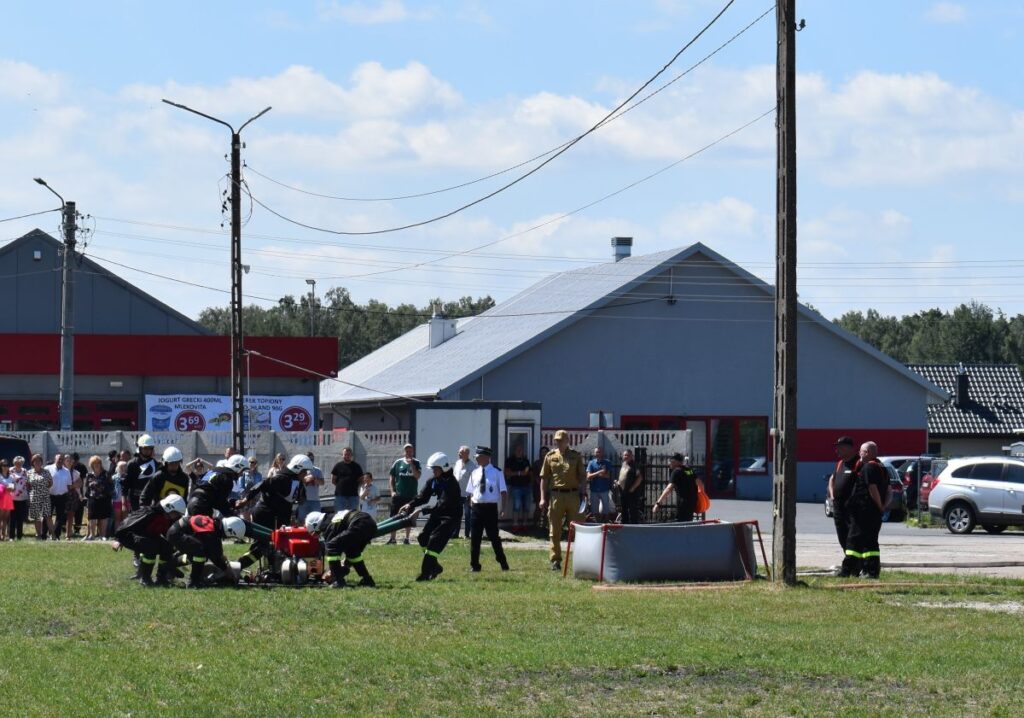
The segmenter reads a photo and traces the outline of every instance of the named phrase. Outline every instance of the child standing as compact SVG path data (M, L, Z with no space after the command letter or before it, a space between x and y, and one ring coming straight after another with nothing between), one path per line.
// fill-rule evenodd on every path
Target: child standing
M361 484L359 489L360 511L364 512L372 516L376 517L377 513L377 504L379 500L379 496L373 481L373 475L367 471L361 478Z

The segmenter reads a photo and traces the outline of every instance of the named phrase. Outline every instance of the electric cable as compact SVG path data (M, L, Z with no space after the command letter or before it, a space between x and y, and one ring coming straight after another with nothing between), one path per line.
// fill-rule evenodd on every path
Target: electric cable
M246 162L242 163L246 169L261 178L286 189L310 196L327 199L351 202L386 202L420 198L436 195L460 189L492 179L530 164L566 147L576 139L583 137L579 134L576 138L568 140L559 145L509 167L478 178L443 188L410 194L387 197L349 197L311 191L276 179L257 170ZM700 60L633 104L614 115L599 122L596 127L602 127L624 116L666 89L708 61L748 31L776 8L774 4L730 38Z
M46 214L53 212L58 212L63 210L63 207L55 208L16 216L0 219L0 223L18 220Z
M251 199L269 213L289 223L314 231L343 236L369 236L397 232L428 225L451 217L492 198L518 184L542 169L599 128L601 124L629 103L662 74L691 46L722 17L735 0L728 0L720 11L656 73L645 82L596 124L550 156L538 165L513 180L481 197L435 217L395 227L373 230L356 231L338 230L305 223L287 216L273 209L250 194Z

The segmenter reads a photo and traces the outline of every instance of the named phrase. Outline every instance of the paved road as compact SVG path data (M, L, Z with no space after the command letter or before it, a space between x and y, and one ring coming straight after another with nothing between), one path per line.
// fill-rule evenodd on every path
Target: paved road
M939 563L945 566L907 567L907 570L978 574L1024 578L1024 566L967 568L953 564L973 564L999 562L1024 562L1024 533L1013 532L992 536L978 528L973 534L956 536L943 529L919 529L900 523L883 524L880 540L883 565L910 563ZM842 559L831 518L826 518L821 503L799 503L797 509L797 564L802 568L825 568L837 565ZM764 501L715 500L708 517L733 521L749 519L757 519L765 537L766 549L771 552L772 504Z

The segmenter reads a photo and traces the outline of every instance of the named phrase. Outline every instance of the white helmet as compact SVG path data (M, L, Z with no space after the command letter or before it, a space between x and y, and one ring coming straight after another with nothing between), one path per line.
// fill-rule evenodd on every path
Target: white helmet
M165 463L177 462L181 462L183 458L182 452L176 447L170 445L163 453L162 458Z
M143 434L138 437L137 442L137 448L151 447L155 447L156 443L152 436L148 434Z
M178 513L184 515L187 509L186 503L184 498L177 494L170 494L159 502L161 507L165 513Z
M325 524L326 514L318 511L313 511L306 515L305 524L306 530L311 533L319 533Z
M427 468L440 468L443 470L447 470L450 465L447 455L442 452L436 452L427 459Z
M227 517L222 520L222 525L225 536L238 539L245 537L246 533L246 528L245 523L241 518L235 517Z
M223 466L237 472L242 472L247 466L247 459L242 454L234 454L226 459Z
M287 468L294 473L298 473L302 471L312 471L314 467L312 460L305 454L297 454L287 463Z
M220 459L215 463L215 467L218 468L222 468L226 466L226 460L222 459Z

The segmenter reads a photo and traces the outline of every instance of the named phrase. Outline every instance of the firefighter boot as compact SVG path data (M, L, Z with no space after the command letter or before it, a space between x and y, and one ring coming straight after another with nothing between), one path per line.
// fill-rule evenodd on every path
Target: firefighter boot
M348 585L345 580L345 576L348 572L347 567L343 568L340 561L329 561L329 566L332 582L328 585L332 588L344 588Z
M140 558L140 563L138 569L138 578L139 584L145 587L152 587L153 585L152 576L155 560L144 556Z
M425 552L422 561L420 574L414 579L419 582L432 580L436 574L440 572L438 569L440 568L436 558L428 552Z
M207 584L205 576L205 559L196 560L193 556L191 571L186 586L187 588L198 589L205 588Z
M375 582L362 561L354 564L354 569L361 579L357 585L367 587L377 587Z
M171 567L169 563L165 561L158 561L156 569L155 585L161 587L169 587L172 585L171 576Z

